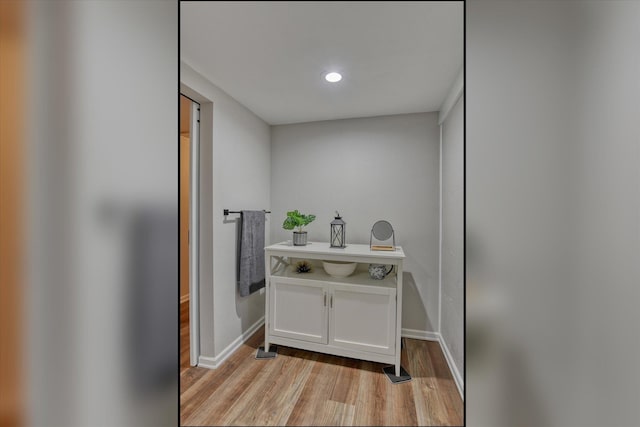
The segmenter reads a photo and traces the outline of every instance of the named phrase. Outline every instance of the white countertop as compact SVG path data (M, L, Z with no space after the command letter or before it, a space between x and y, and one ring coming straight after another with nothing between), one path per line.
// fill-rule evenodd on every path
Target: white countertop
M405 257L402 247L396 246L395 251L371 251L369 244L349 244L344 248L331 248L329 242L309 242L304 246L295 246L291 243L281 242L265 247L265 251L286 251L295 254L336 255L359 256L371 258L390 259L404 259Z

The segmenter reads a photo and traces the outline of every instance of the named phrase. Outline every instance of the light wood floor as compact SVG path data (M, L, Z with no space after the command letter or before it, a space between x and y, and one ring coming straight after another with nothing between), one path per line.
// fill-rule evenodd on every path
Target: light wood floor
M383 364L327 355L279 346L277 358L269 360L255 360L256 348L264 343L264 328L260 329L216 370L189 367L188 317L188 304L181 304L181 346L180 413L181 425L278 425L370 425L463 425L463 404L438 343L405 338L405 347L402 351L402 365L412 376L412 382L392 385L382 372Z

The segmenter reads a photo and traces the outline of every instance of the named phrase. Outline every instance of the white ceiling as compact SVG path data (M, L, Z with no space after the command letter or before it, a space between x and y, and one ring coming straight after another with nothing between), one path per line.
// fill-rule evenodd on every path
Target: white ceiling
M290 123L420 112L438 111L463 64L463 2L195 2L181 2L181 59L271 125ZM331 84L324 80L324 73L335 70L343 74L342 82Z

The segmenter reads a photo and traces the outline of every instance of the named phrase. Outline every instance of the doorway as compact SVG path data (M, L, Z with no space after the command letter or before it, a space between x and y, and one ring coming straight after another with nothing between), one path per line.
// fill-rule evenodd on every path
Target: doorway
M199 140L199 117L200 105L181 93L179 105L179 121L180 125L179 146L179 210L180 214L179 235L179 255L180 275L179 280L180 310L180 364L181 370L196 365L199 354L199 315L198 311L199 247L198 243L199 229L198 224L199 212L198 183L199 171L198 162Z

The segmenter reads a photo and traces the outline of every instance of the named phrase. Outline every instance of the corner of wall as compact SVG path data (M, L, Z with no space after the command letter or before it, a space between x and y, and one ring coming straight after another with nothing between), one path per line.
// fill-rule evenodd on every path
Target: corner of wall
M445 240L443 219L443 204L444 200L443 193L444 188L443 177L444 157L443 153L444 143L444 123L450 113L454 108L460 99L464 92L464 68L461 68L444 101L440 110L438 122L440 126L440 162L439 169L440 183L439 193L440 191L439 210L440 217L439 230L439 261L438 270L439 292L439 302L438 337L443 353L448 364L461 397L464 401L464 379L460 372L454 358L444 337L446 330L443 330L443 317L446 322L446 317L442 313L443 307L442 303L443 287L443 245ZM462 357L464 361L464 355Z
M462 399L464 402L464 379L459 370L452 356L444 338L441 334L438 334L439 341L444 355L453 377L457 388Z
M464 68L461 68L444 101L440 109L438 123L442 124L462 93L464 89Z
M443 131L443 124L440 122L439 129L440 133L439 150L439 247L438 270L438 324L437 329L438 333L442 333L441 323L442 325L442 256L443 234L443 217L442 215L443 209L443 147L442 143Z

